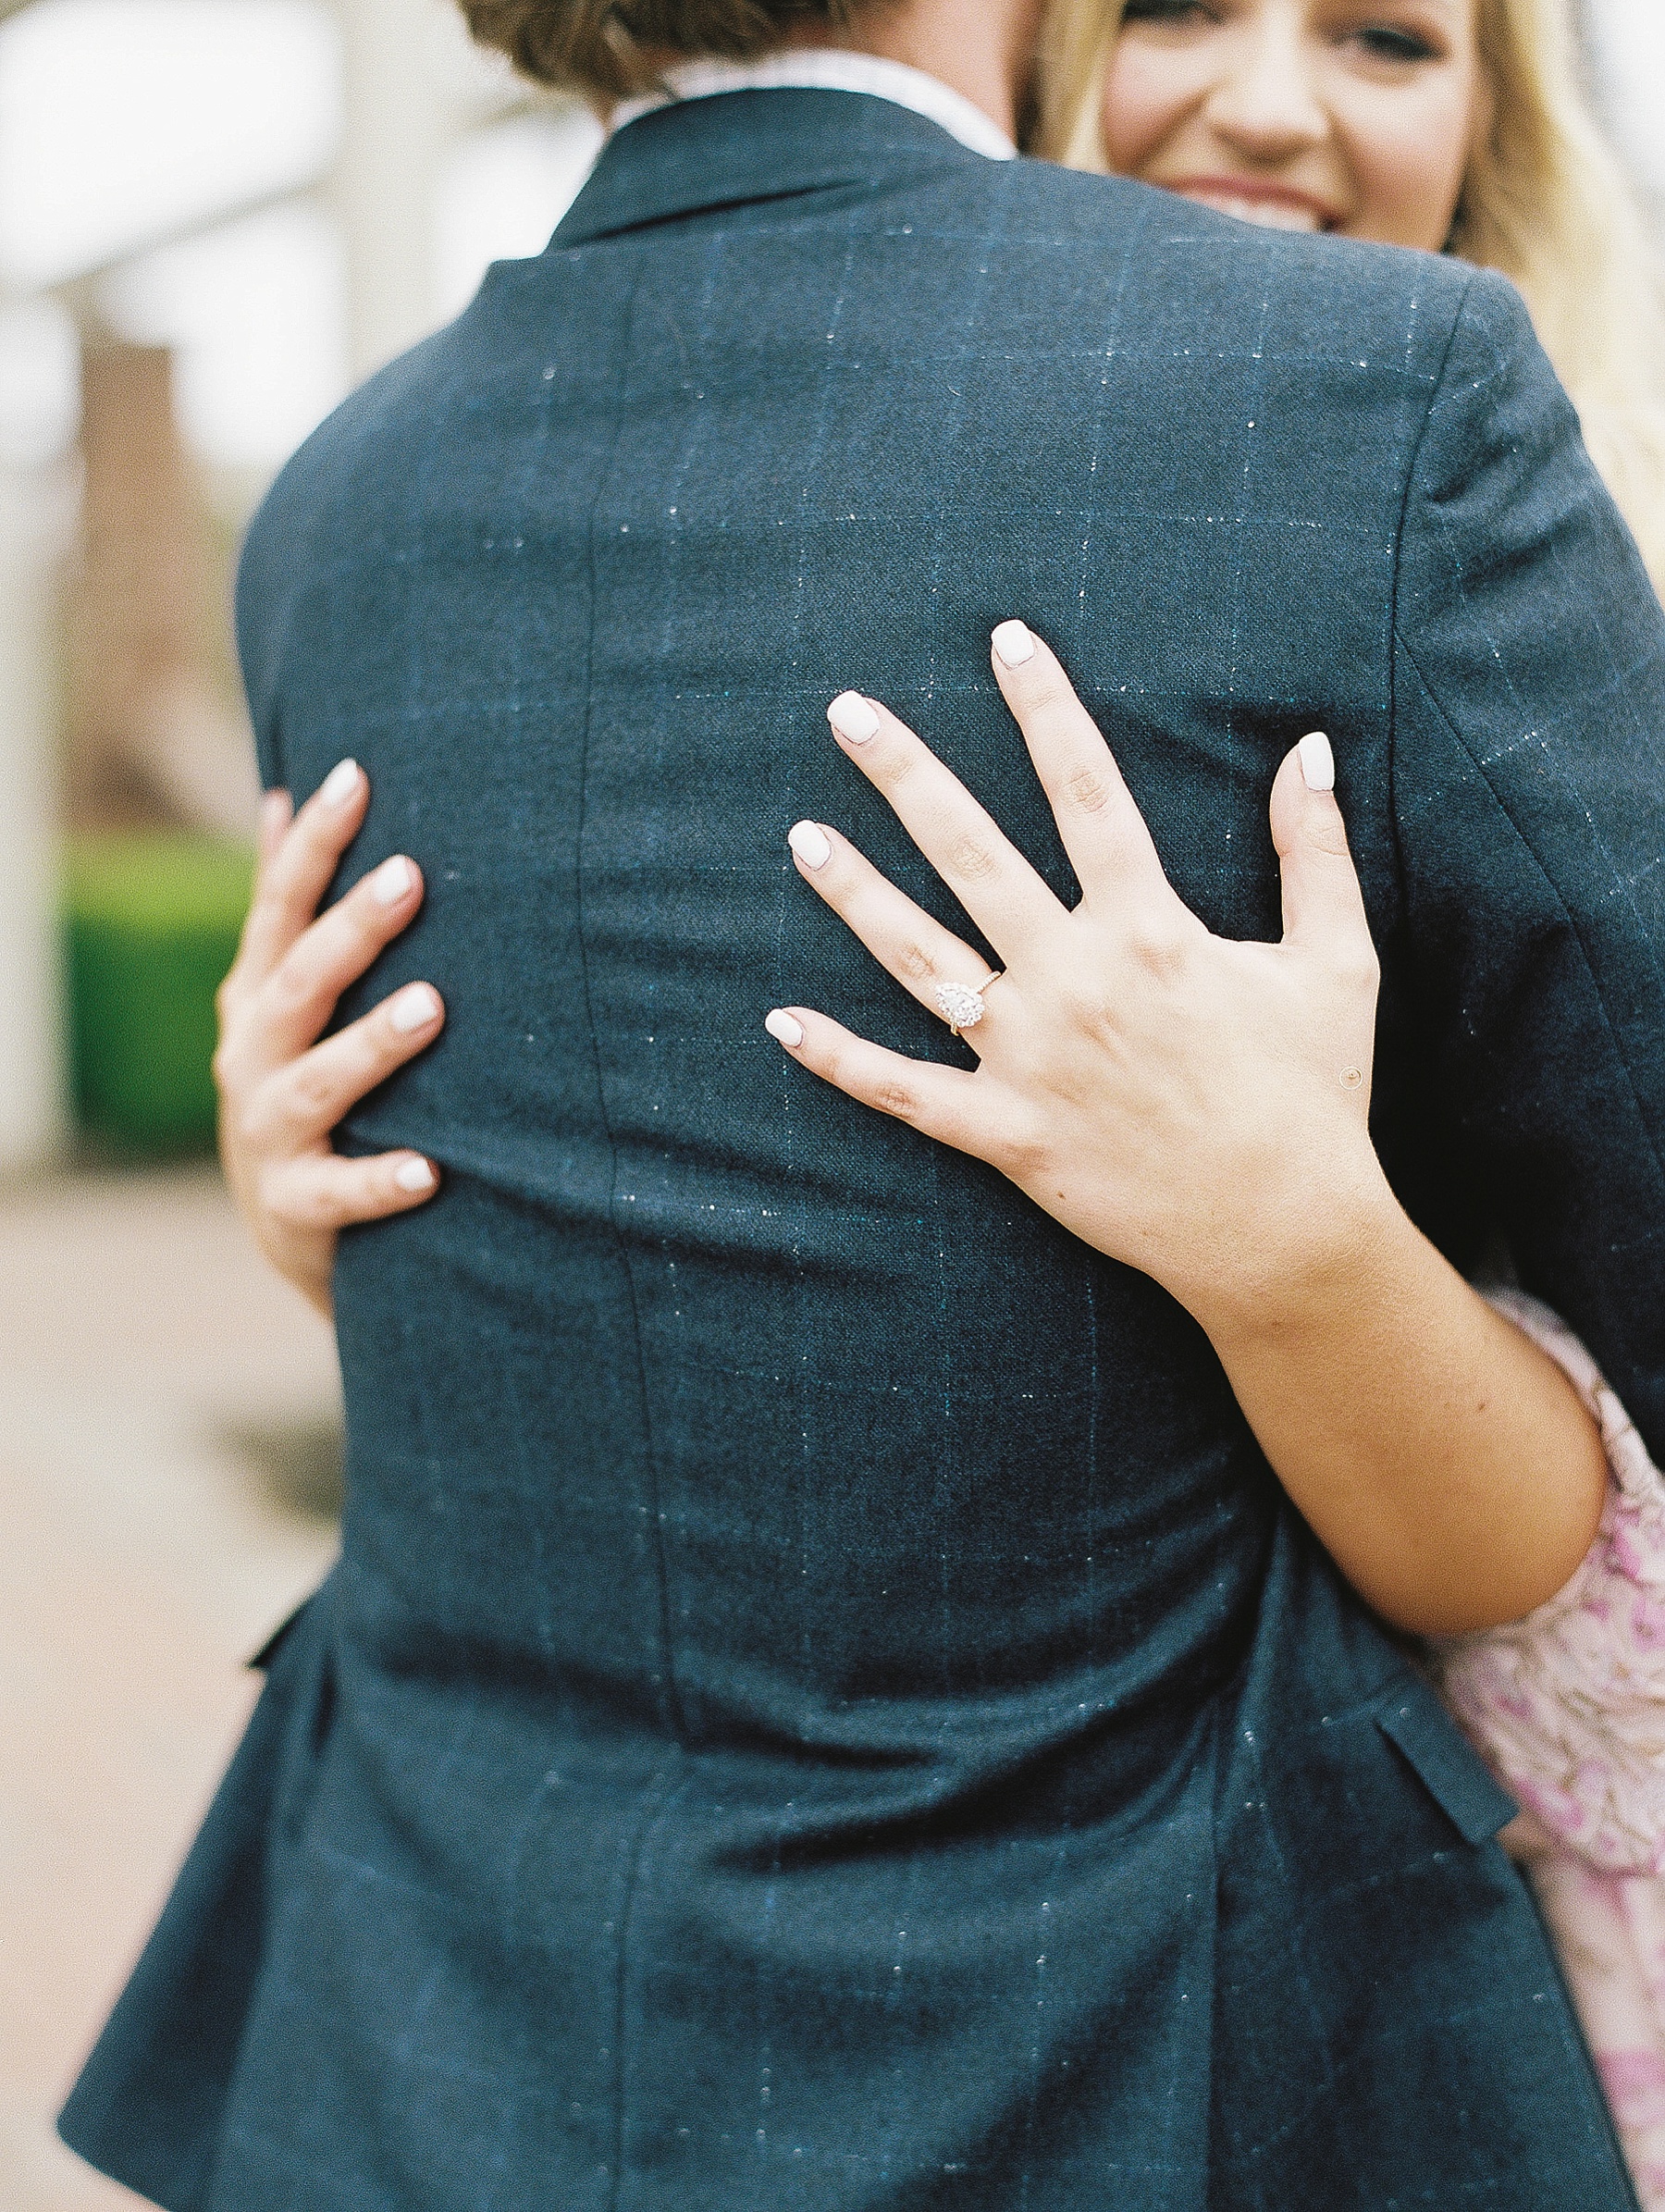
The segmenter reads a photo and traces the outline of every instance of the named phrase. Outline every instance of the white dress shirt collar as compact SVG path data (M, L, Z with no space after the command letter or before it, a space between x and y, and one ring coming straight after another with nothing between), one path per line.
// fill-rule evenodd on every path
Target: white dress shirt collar
M990 159L1014 159L1018 150L1008 135L969 99L927 73L884 57L841 49L804 48L777 53L746 64L702 58L679 65L665 72L665 91L623 104L613 112L612 129L616 131L646 114L674 102L749 90L811 89L849 92L885 99L928 117L969 149Z

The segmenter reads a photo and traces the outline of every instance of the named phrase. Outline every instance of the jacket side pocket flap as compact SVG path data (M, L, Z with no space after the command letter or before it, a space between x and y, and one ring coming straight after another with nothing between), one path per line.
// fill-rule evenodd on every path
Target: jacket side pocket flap
M1407 1761L1464 1839L1474 1845L1488 1840L1515 1817L1519 1808L1495 1780L1476 1751L1468 1744L1432 1690L1418 1681L1400 1682L1392 1697L1376 1709L1376 1724Z

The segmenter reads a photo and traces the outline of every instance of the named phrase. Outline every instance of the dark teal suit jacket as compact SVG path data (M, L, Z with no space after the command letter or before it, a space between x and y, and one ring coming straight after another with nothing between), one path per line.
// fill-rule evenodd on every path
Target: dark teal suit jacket
M990 626L1021 613L1054 641L1112 740L1182 895L1219 932L1277 933L1267 788L1294 738L1327 727L1384 967L1376 1135L1406 1204L1461 1266L1499 1230L1664 1452L1665 623L1511 289L1453 263L1263 233L1134 186L975 156L911 112L849 93L773 92L673 107L625 130L543 257L496 268L468 313L356 394L288 467L253 530L240 593L244 661L266 777L304 793L352 752L376 797L346 877L402 848L426 871L426 908L343 1012L423 974L450 1002L445 1040L351 1117L347 1146L419 1145L446 1169L435 1205L347 1240L337 1291L352 1454L342 1565L274 1658L266 1701L171 1909L67 2112L68 2140L175 2212L1614 2212L1633 2200L1537 1919L1492 1835L1510 1808L1281 1495L1199 1328L1149 1280L1076 1244L991 1172L817 1086L761 1031L770 1006L808 1000L913 1053L958 1052L795 878L783 834L800 815L841 823L913 895L953 918L943 890L827 736L825 703L846 686L882 696L928 735L1067 896L1068 870L987 661Z

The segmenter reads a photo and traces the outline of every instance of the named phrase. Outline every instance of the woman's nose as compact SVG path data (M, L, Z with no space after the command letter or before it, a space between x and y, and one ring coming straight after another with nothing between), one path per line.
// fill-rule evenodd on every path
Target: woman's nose
M1215 133L1246 157L1267 162L1286 159L1324 142L1330 134L1330 120L1318 92L1314 67L1300 28L1279 20L1280 10L1269 10L1262 21L1247 28L1244 43L1205 102L1204 116Z

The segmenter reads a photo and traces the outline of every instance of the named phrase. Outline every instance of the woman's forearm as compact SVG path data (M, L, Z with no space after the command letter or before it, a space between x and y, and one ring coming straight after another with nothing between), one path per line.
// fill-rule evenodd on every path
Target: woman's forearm
M1606 1494L1607 1464L1598 1427L1557 1365L1470 1286L1410 1221L1385 1185L1360 1193L1352 1218L1330 1224L1321 1251L1261 1278L1253 1296L1232 1285L1194 1304L1259 1441L1286 1489L1355 1588L1391 1623L1424 1636L1457 1635L1523 1616L1566 1583L1594 1539Z

